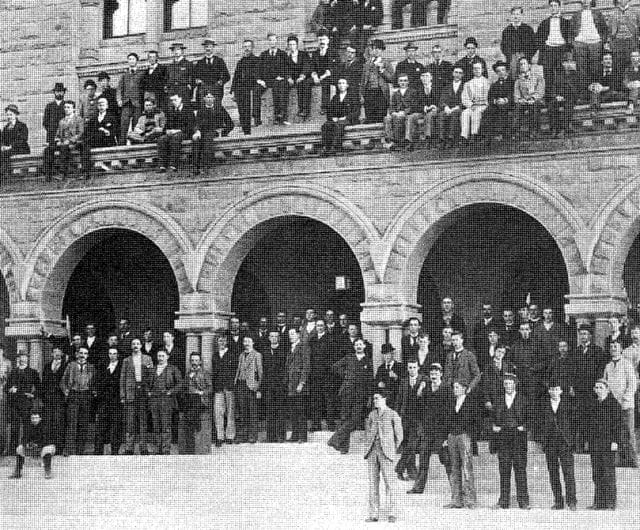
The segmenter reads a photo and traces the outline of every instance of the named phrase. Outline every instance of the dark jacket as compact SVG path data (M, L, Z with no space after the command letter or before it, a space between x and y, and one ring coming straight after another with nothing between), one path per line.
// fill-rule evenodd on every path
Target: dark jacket
M411 338L408 334L402 336L401 341L401 353L403 359L414 359L419 349L419 346L417 336L414 340L413 346L411 343Z
M159 95L164 94L165 88L167 84L167 70L164 65L158 64L151 75L148 68L144 69L140 86L143 93L147 92Z
M15 126L11 127L7 123L0 134L0 144L3 146L8 146L12 147L11 153L12 155L21 154L30 154L30 148L28 144L28 128L23 122L16 120Z
M397 63L395 71L395 81L394 86L398 87L398 78L402 75L408 75L409 83L410 87L417 90L422 85L420 77L422 73L426 72L427 68L422 63L415 61L411 63L406 59Z
M10 373L5 384L4 389L8 394L8 406L21 410L28 410L31 406L32 400L24 394L29 393L34 394L34 397L40 397L41 391L41 384L38 372L34 369L27 366L25 369L14 368ZM13 393L8 392L12 387L16 387L17 391Z
M453 351L448 354L444 369L443 380L446 384L451 385L458 379L465 380L468 384L470 389L474 389L480 381L481 375L475 355L467 349L463 349L460 353Z
M308 345L299 341L293 349L290 348L287 354L285 368L287 380L287 392L289 396L295 396L297 387L300 383L304 383L301 393L308 394L308 386L307 382L310 374L311 368L310 357Z
M96 410L99 412L104 409L112 409L119 406L120 402L120 380L123 361L119 360L112 374L109 370L107 365L99 368L97 372L97 394L95 402Z
M494 410L499 399L504 393L503 378L505 373L515 373L515 366L510 362L503 358L501 368L499 371L494 362L491 362L482 373L480 385L480 389L483 405L487 402L491 403Z
M390 394L389 399L389 406L393 406L396 402L401 380L406 375L406 368L402 362L394 360L390 370L396 375L396 379L390 378L390 371L386 369L386 364L383 362L377 369L375 374L374 383L376 390L384 388ZM381 382L385 385L383 387L379 386Z
M427 67L428 71L430 71L432 75L432 83L434 87L436 95L435 96L438 101L442 92L451 80L452 78L453 65L449 61L441 60L438 65L434 62Z
M469 56L464 56L455 63L454 68L462 68L463 72L463 84L472 79L473 77L473 65L477 63L482 64L482 74L484 77L488 77L488 72L486 62L484 59L477 55L469 59Z
M308 342L311 366L310 379L319 382L325 381L328 377L329 363L332 358L331 350L335 347L331 337L326 331L320 339L314 331L310 337Z
M215 352L212 356L212 366L211 370L212 388L214 393L221 392L224 390L230 391L234 390L234 381L238 365L238 357L229 348L221 358L219 352Z
M172 90L179 90L181 94L186 93L185 88L192 88L194 82L193 75L193 71L194 67L192 63L185 59L180 60L182 61L174 61L166 66L166 81L167 89L170 95Z
M350 63L345 62L341 63L338 69L339 73L337 78L343 77L347 80L350 90L355 91L357 95L360 90L360 85L362 80L363 60L361 57L357 57Z
M342 102L340 100L339 94L337 94L332 98L327 107L327 121L332 121L333 118L346 118L346 123L349 125L357 124L359 119L360 109L360 102L356 91L348 89L347 94Z
M200 80L204 86L211 87L221 87L218 89L223 90L224 85L229 82L231 78L225 62L222 58L214 55L211 59L211 64L207 64L207 58L204 57L194 63L193 70L193 77L195 81Z
M260 56L260 72L259 79L264 80L268 87L273 87L276 77L281 77L287 80L288 64L287 66L288 55L282 50L277 48L275 56L271 57L270 50L263 51Z
M195 119L194 131L199 131L203 134L208 134L217 133L219 129L221 136L226 137L233 130L234 126L233 121L224 107L220 103L216 101L213 107L209 108L202 106L197 112Z
M504 431L508 423L508 418L513 413L516 427L524 427L526 431L529 422L530 414L529 403L523 392L516 392L516 394L510 411L506 406L504 390L494 404L494 425L501 427Z
M422 112L422 108L420 107L416 90L410 87L406 91L404 95L401 94L400 90L395 91L392 96L389 108L389 112L398 112L403 111L408 115L414 113L418 113Z
M575 352L576 373L575 378L575 390L577 394L585 396L592 396L593 389L596 380L603 376L604 369L610 358L604 352L600 347L590 342L585 354L585 349L580 345L577 346Z
M550 26L551 16L542 21L538 27L536 34L537 46L539 50L544 46L548 38L550 30ZM569 49L572 41L571 22L567 19L563 17L560 17L560 28L561 34L566 43L564 48Z
M59 368L55 373L51 370L52 362L48 362L44 367L42 376L41 391L41 396L44 403L52 403L56 401L64 401L65 397L60 387L60 382L64 374L66 366L63 359Z
M126 402L135 402L136 387L135 370L132 356L127 356L122 362L120 381L120 398ZM151 359L148 355L142 354L141 370L142 374L141 383L144 389L148 391L153 375L153 365Z
M60 120L64 118L65 115L64 110L64 100L58 104L54 101L49 102L45 107L43 118L43 126L46 131L46 141L49 145L53 145L55 141L55 137Z
M576 105L581 82L576 71L567 71L563 70L556 78L555 84L552 86L551 97L560 96L564 98L564 105L572 107Z
M611 443L614 442L620 445L622 429L622 410L620 405L610 392L602 402L597 399L593 400L590 412L588 433L589 435L589 449L590 453L611 451Z
M168 363L162 373L158 376L156 367L153 368L149 387L150 397L159 398L161 397L169 402L170 408L177 409L178 405L176 395L182 391L182 377L180 372L177 367Z
M339 391L339 396L350 395L354 395L362 397L369 397L373 388L373 364L371 358L365 354L362 360L358 360L356 355L353 353L345 356L331 367L332 372L342 377L343 381Z
M337 83L336 75L340 69L340 60L337 51L331 46L329 46L324 56L322 56L319 49L314 51L312 54L312 72L316 72L318 76L322 76L328 69L330 71L331 75L325 79L325 82L329 82L333 84Z
M436 391L432 391L431 382L428 380L422 394L423 406L422 425L424 436L434 439L440 446L447 436L447 412L451 405L453 399L453 395L449 387L443 383Z
M418 390L423 383L426 385L430 384L429 379L418 373L414 387L410 386L409 376L407 375L401 380L396 401L396 409L405 423L412 421L417 423L422 421L423 411L423 403L422 396L417 395Z
M423 113L425 108L433 105L437 107L439 103L439 96L434 84L432 84L431 92L428 95L425 91L425 85L420 84L417 91L417 96L418 106Z
M119 81L117 89L117 95L123 105L130 103L135 107L140 107L143 93L141 85L144 74L144 71L136 69L132 74L128 68L122 75Z
M569 448L574 447L577 426L576 403L574 399L563 393L556 413L553 412L550 399L545 399L541 405L540 416L542 424L542 443L545 451L552 449L560 437Z
M286 350L283 345L279 345L277 349L273 349L269 346L261 350L263 363L263 380L261 384L261 390L267 392L285 392L287 380L286 367Z
M554 358L549 365L545 379L545 382L555 381L559 382L564 393L568 396L569 390L575 387L577 368L575 357L573 354L568 354L562 357L559 355Z
M514 95L514 80L509 77L506 80L498 79L490 87L488 95L488 101L490 106L496 106L496 100L499 98L506 98L509 104L500 106L501 109L506 110L511 109L513 105ZM506 332L504 323L502 321L497 329L500 334L501 340L503 342L512 343L513 331L509 332Z
M537 50L537 43L535 33L532 27L526 24L522 23L516 28L513 24L509 24L503 31L500 46L501 50L508 62L515 53L522 53L530 62Z
M255 90L259 87L256 82L260 77L261 71L261 59L253 54L246 57L242 57L238 62L235 70L231 87L231 93L236 94L245 91Z
M305 81L309 79L313 66L311 56L302 50L298 50L297 62L294 62L291 55L287 54L287 78L291 78L295 84L297 80L301 75L305 75Z
M108 111L107 111L104 118L101 123L98 120L98 116L90 118L84 130L85 140L90 147L110 147L116 145L116 132L119 125L116 116Z
M382 24L384 12L382 0L361 0L358 5L355 6L353 15L355 24L360 28L365 25L369 25L373 27L376 27Z
M181 111L172 106L171 105L166 114L167 118L166 125L166 129L178 129L182 130L184 134L190 138L193 133L195 125L195 117L193 112L184 102Z

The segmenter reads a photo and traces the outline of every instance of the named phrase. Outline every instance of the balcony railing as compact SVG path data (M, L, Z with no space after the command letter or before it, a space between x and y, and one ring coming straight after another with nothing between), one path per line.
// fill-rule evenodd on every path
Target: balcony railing
M267 136L252 136L236 138L220 138L210 147L219 163L244 163L267 160L318 156L321 148L321 136L318 126L316 130L296 133L288 132ZM637 114L629 114L625 102L603 103L601 110L594 114L586 104L575 108L573 123L577 138L586 136L608 134L637 128L640 122ZM156 143L93 149L91 155L92 164L102 163L116 171L147 171L157 166L157 150ZM345 129L344 152L354 154L368 150L383 151L383 124L349 126ZM19 155L12 158L13 172L13 181L44 181L45 176L41 174L42 158L37 155ZM513 148L529 152L549 149L547 112L543 110L540 140L517 145ZM439 152L444 157L448 151L453 156L477 156L479 152L452 149ZM191 150L191 142L186 140L183 144L183 155L186 160ZM559 143L555 149L567 148ZM484 151L483 156L490 155L492 151Z

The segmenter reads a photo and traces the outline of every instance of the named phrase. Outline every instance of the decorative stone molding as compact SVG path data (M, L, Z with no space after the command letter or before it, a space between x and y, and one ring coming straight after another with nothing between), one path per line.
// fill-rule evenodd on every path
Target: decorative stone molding
M180 294L191 293L193 289L184 264L185 258L192 249L192 244L180 226L169 216L162 211L126 201L90 201L69 211L44 231L26 260L26 270L25 279L22 285L25 300L41 302L44 317L59 318L59 311L67 282L75 266L83 256L84 252L70 252L70 247L91 233L110 228L126 229L137 232L156 244L166 257L175 275ZM44 293L47 293L48 300L44 303Z
M23 257L21 252L16 244L6 232L0 229L0 270L6 286L11 307L20 300L19 285L20 273L22 269Z
M198 272L197 292L213 292L217 311L226 311L230 310L231 294L235 276L244 258L260 237L262 224L270 220L274 225L286 222L286 216L303 216L322 222L338 233L347 243L353 252L360 266L366 288L377 281L377 274L369 252L370 247L380 241L378 231L359 209L335 192L311 186L279 186L257 191L232 206L210 227L198 245L196 253L196 265Z
M575 210L557 191L521 176L491 173L473 173L452 179L425 191L408 204L385 234L385 240L393 241L386 255L382 257L385 283L398 284L406 302L415 303L419 275L424 261L431 247L453 219L447 217L452 213L466 206L483 203L494 203L517 208L537 220L550 234L558 245L564 259L570 282L572 278L586 274L586 267L576 240L577 234L584 229L584 223Z

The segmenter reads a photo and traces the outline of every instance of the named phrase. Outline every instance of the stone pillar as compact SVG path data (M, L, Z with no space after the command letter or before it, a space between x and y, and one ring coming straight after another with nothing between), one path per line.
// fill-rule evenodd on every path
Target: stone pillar
M163 29L163 0L146 0L146 25L145 44L149 50L154 49L159 51L161 36Z
M186 335L185 358L185 364L187 371L189 368L189 360L190 354L194 352L201 353L200 348L200 336L198 332L192 331L187 331Z
M201 333L201 349L202 363L205 370L211 371L212 365L212 358L214 350L215 333L210 330L206 330Z
M374 367L381 363L380 349L382 344L386 339L386 330L389 330L389 341L397 350L396 358L401 360L401 353L402 325L408 318L416 316L419 317L420 306L393 301L391 302L366 302L362 304L361 320L363 331L368 333L370 337L365 337L373 343L374 349Z
M593 341L600 346L604 346L605 339L609 332L607 320L612 315L622 316L626 314L628 305L627 297L625 293L616 293L606 294L584 294L566 295L568 302L565 306L565 314L574 317L578 323L588 323L593 325L594 330L593 337Z
M29 339L30 348L29 351L29 363L30 367L36 369L40 373L42 373L44 365L43 352L43 341L41 336L37 338L33 337Z
M383 8L383 19L382 23L379 28L379 30L390 30L391 26L392 16L391 18L392 6L393 0L382 0Z
M84 59L92 63L98 61L98 51L103 33L103 19L102 2L99 0L80 0L81 13L80 14L81 25L77 34L80 38L79 45L79 59Z

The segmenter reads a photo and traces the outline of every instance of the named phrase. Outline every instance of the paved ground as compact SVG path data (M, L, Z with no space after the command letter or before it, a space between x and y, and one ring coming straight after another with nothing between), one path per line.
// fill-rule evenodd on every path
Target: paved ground
M467 529L484 528L548 529L561 528L640 528L638 469L617 469L619 508L616 512L592 512L584 509L591 502L593 493L588 456L577 456L578 512L552 512L548 508L552 502L543 454L530 454L528 469L532 510L525 512L518 509L493 511L489 507L496 502L498 478L496 458L481 448L482 454L474 460L480 507L474 511L441 509L449 498L449 488L443 469L434 456L426 493L420 496L408 496L405 492L412 483L401 482L400 513L396 526L385 523L365 524L367 490L365 462L362 457L362 448L356 444L349 455L342 456L325 445L326 433L319 433L307 444L265 444L229 446L213 450L211 455L188 456L110 457L78 456L54 459L54 479L43 480L41 468L30 465L19 482L6 480L13 462L5 458L0 468L0 528L5 530L64 528L154 529L289 528L396 528L419 527Z

